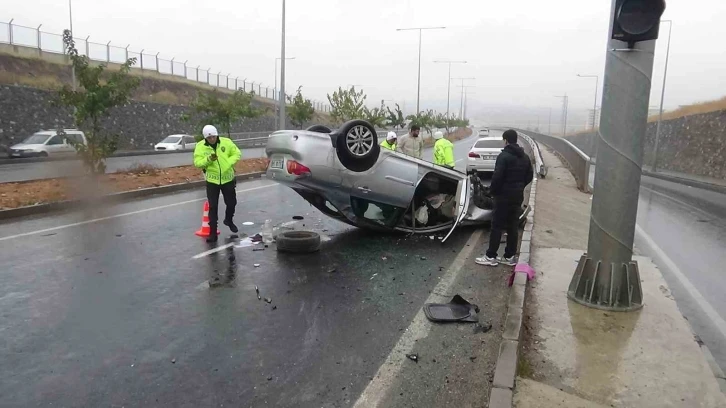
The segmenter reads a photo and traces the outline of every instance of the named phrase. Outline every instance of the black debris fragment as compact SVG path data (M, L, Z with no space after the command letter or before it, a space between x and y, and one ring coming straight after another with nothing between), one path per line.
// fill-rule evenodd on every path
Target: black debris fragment
M414 353L410 354L406 354L406 357L411 360L417 363L418 363L418 354Z
M273 301L269 298L264 298L264 301L269 304Z
M176 362L176 359L172 359L171 362L173 364L177 363Z
M294 221L295 220L302 220L305 218L302 216L296 216L298 215L292 217Z
M258 285L255 285L255 289L258 301L259 300L261 300L261 296L259 292L259 290L257 286Z
M273 376L268 376L267 379L269 381L271 381L273 378Z
M477 356L470 356L469 358L473 363L477 358Z
M326 272L330 273L334 273L338 270L335 268L331 268Z
M45 237L57 235L57 233L48 233L50 234L45 234L41 236L44 237Z
M427 258L423 256L421 256L420 259L423 260L427 260Z
M262 242L262 236L259 234L257 234L250 238L251 240L251 242Z
M254 248L253 251L263 251L266 249L264 248Z
M116 237L121 237L124 235L122 234L116 234Z
M272 310L277 310L277 306L276 305L272 307Z
M475 334L480 333L485 333L489 332L492 328L492 327L491 323L478 323L474 328L474 332Z

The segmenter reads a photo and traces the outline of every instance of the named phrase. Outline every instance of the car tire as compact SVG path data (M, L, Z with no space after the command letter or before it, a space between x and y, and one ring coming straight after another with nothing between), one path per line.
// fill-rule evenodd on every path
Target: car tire
M314 125L307 128L306 131L322 133L330 134L332 131L329 127L322 125Z
M361 120L354 120L345 123L336 133L336 147L337 155L341 163L349 170L356 172L363 172L371 169L378 159L380 152L380 147L375 129L367 121Z
M318 251L321 245L321 238L319 234L311 231L286 231L279 234L276 239L277 250L280 252L299 253L310 253Z

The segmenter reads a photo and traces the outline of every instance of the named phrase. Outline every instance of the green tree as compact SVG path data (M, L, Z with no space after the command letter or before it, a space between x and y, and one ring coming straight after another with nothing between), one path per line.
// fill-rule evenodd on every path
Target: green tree
M429 110L425 112L420 112L415 115L410 115L406 118L411 121L412 124L417 124L430 135L432 134L432 128L434 127L434 123L436 114L433 110Z
M392 111L390 108L387 108L387 114L388 112L386 126L392 127L395 129L404 128L406 124L406 120L400 107L397 103L395 106L395 110Z
M77 90L72 90L68 85L64 85L57 93L57 105L74 108L74 124L86 134L87 144L75 143L71 142L82 159L84 164L91 173L105 173L105 159L117 150L119 135L111 133L103 128L101 120L110 114L112 108L126 105L129 101L132 92L140 84L140 78L130 75L130 69L136 62L135 58L128 59L118 71L107 73L105 64L90 66L88 56L79 55L70 31L64 29L63 40L64 46L74 68L79 86Z
M386 126L387 120L387 109L385 106L384 101L381 101L381 106L371 109L364 107L363 112L363 118L371 124L375 128L381 128Z
M294 98L288 96L287 98L290 105L287 109L287 113L293 125L301 129L304 124L312 119L315 111L311 100L302 97L301 86L297 90L297 92Z
M248 119L257 117L263 114L264 110L256 108L251 104L254 96L254 91L246 92L242 89L239 89L227 97L222 96L217 90L210 92L203 92L198 94L196 99L191 104L192 114L183 116L182 119L186 121L195 121L197 125L197 132L201 132L202 127L207 124L212 124L219 128L221 133L226 133L229 137L233 125Z
M362 91L356 91L354 85L348 90L343 90L341 87L331 95L328 93L327 98L331 106L330 114L335 122L340 123L355 119L360 119L365 117L365 108L364 104L366 99L366 94Z

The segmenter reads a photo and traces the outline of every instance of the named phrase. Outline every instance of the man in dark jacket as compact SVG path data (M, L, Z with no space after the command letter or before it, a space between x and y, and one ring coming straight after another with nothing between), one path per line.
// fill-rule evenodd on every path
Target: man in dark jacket
M489 266L496 266L500 263L512 266L516 264L516 254L518 239L518 218L520 214L520 209L524 199L524 189L533 179L533 169L529 157L517 143L518 136L516 131L511 129L504 132L503 136L505 147L496 160L495 169L491 182L490 189L494 202L494 206L489 247L484 257L475 259L477 264ZM507 239L504 257L498 260L497 257L503 229L507 230Z

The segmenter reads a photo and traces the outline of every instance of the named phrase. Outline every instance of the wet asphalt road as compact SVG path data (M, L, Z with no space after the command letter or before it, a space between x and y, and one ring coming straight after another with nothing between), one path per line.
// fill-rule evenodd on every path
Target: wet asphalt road
M688 320L696 333L706 344L721 367L726 371L726 295L726 271L723 267L726 263L726 195L649 177L643 176L637 222L648 238L636 233L636 247L652 258L661 270L671 289L681 311ZM678 275L685 277L699 294L694 297L686 288ZM704 311L703 304L709 304L718 315L715 320ZM647 241L655 242L656 249Z
M70 160L66 161L57 161L26 163L17 163L0 165L0 183L73 176L74 175L83 174L83 167L81 162L77 160ZM160 168L165 168L192 164L192 152L182 153L120 157L112 157L107 160L107 174L127 169L137 164L151 164ZM243 158L256 158L264 156L264 148L242 148Z
M224 230L218 245L233 244L224 250L203 256L210 247L192 233L199 228L204 192L198 191L158 197L102 208L0 224L0 346L0 407L58 406L293 406L298 407L347 406L355 401L475 229L461 229L444 245L426 236L381 235L359 230L325 217L289 189L265 180L239 183L236 220L243 234L254 235L266 219L284 228L304 228L321 232L325 241L320 252L312 255L282 255L270 247L258 252ZM474 139L456 143L456 157L463 157ZM255 285L271 303L257 299ZM303 215L304 221L290 222L295 215ZM244 221L254 222L254 226L242 227Z

